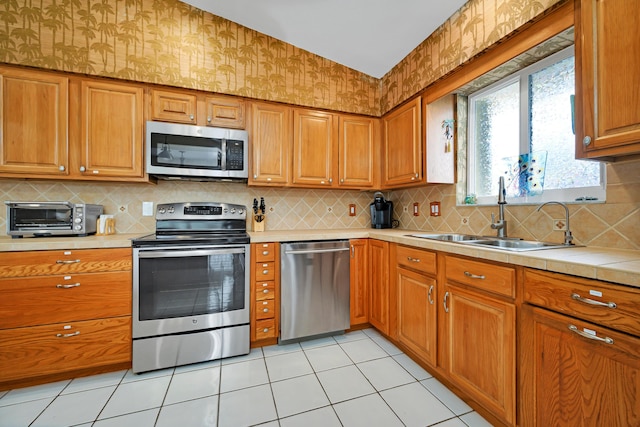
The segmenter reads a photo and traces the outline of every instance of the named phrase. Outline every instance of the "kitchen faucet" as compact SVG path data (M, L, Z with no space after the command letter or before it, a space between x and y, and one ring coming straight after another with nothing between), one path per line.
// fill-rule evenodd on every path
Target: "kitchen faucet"
M568 208L564 203L555 201L550 201L540 205L539 207L535 210L539 212L543 206L550 204L555 204L560 205L565 208L566 220L565 218L566 224L566 229L564 233L564 245L573 245L573 238L572 234L570 230L569 216L569 212Z
M495 221L495 217L493 213L491 213L491 228L497 230L497 238L507 238L507 222L504 216L504 205L508 203L505 201L506 193L504 182L504 177L500 176L499 179L498 202L499 210L499 218L497 222Z

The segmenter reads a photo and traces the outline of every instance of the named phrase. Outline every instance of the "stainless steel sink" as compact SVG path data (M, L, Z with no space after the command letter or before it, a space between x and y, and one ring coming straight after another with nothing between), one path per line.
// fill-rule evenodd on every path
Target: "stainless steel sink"
M567 245L559 243L554 243L513 239L502 239L483 236L453 233L428 233L424 234L410 234L406 236L426 239L452 242L467 245L471 245L497 249L508 251L518 252L538 250L577 247L574 245Z
M455 242L470 241L483 239L483 237L479 236L463 234L451 233L446 233L442 234L411 234L407 236L434 240Z
M546 249L551 249L575 247L574 245L568 245L555 243L519 240L508 240L497 239L493 240L479 240L466 242L471 245L481 246L517 252L522 251L528 251Z

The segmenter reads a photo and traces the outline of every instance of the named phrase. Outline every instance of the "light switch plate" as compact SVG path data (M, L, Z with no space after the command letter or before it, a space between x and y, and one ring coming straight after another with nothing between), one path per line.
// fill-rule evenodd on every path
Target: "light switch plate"
M142 202L142 215L145 216L153 216L153 202Z

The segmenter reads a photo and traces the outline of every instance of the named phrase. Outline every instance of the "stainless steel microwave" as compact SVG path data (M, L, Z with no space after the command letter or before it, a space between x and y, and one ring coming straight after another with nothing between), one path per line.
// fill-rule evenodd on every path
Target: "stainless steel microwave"
M27 236L84 236L97 233L97 220L103 212L103 206L92 204L78 204L67 202L23 202L7 201L7 219L6 224L7 234L15 238Z
M146 124L146 172L151 175L162 179L177 179L184 178L198 180L220 179L225 180L246 180L248 176L248 133L242 130L149 121Z

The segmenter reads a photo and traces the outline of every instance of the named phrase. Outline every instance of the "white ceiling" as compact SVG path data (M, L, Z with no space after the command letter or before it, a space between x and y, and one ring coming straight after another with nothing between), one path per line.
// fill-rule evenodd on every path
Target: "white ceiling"
M467 0L181 0L186 3L283 41L371 76L381 78L463 5Z

